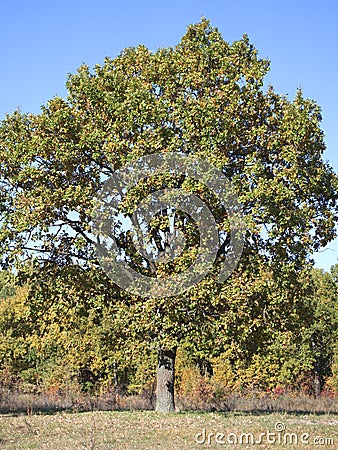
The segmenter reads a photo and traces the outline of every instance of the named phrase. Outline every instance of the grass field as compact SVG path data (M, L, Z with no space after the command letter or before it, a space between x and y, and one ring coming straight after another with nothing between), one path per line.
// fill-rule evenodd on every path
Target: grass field
M43 414L21 415L0 414L0 448L21 450L32 449L74 450L97 449L135 449L142 450L163 449L168 450L233 448L272 449L289 448L320 449L338 449L338 416L331 414L303 414L271 413L261 414L233 412L227 413L212 413L182 412L174 414L160 415L150 412L93 411L95 412Z

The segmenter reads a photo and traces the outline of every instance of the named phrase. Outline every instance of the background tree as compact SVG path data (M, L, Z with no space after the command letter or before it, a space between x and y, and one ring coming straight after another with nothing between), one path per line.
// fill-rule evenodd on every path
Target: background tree
M177 151L209 160L230 179L244 208L246 227L245 245L240 265L223 286L217 284L217 273L229 248L229 229L226 212L208 190L187 177L151 176L128 194L119 211L131 216L134 206L148 193L168 187L181 187L200 196L213 212L219 228L222 243L214 269L199 284L180 296L156 299L140 298L115 290L113 301L117 320L124 320L131 334L159 348L157 406L160 411L174 409L174 365L176 348L186 336L201 346L205 340L215 339L218 325L226 328L226 317L230 312L240 318L246 299L256 299L255 324L266 312L259 299L260 278L252 279L249 274L267 270L282 285L297 290L297 275L311 255L335 236L337 178L332 169L321 157L325 147L320 126L320 109L314 101L303 98L302 92L298 91L293 101L262 86L269 67L269 62L260 58L246 36L230 45L204 18L200 23L190 26L178 46L152 52L143 46L127 49L114 59L107 58L92 71L84 65L67 81L68 99L54 98L36 115L15 113L4 120L0 129L1 175L1 246L4 267L8 267L27 258L34 258L42 267L49 264L59 267L77 266L83 270L99 270L95 283L107 280L96 260L91 232L93 207L104 180L127 163L149 153ZM127 261L149 276L164 276L189 266L195 255L198 232L191 220L177 211L178 223L187 238L187 248L174 263L154 266L133 246L128 233L121 227L115 231ZM259 332L252 334L252 323L244 321L235 333L244 345L257 345ZM148 225L159 252L164 245L160 230L167 226L159 219L157 226ZM124 345L132 347L132 339Z
M312 277L312 291L310 295L310 300L309 309L313 312L309 322L311 324L306 331L305 338L308 343L313 361L313 375L314 379L313 386L313 392L315 396L319 396L324 384L324 377L330 375L335 351L335 346L338 340L338 299L337 286L331 273L326 273L319 269L313 270Z

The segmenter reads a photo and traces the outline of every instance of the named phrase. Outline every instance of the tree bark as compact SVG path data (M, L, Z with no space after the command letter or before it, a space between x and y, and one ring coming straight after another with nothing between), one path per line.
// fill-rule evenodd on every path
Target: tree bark
M314 374L313 385L313 389L314 397L316 398L320 396L321 394L323 383L323 379L319 371L315 369Z
M175 369L176 347L170 350L166 349L159 349L158 352L157 378L156 401L156 412L168 412L175 411L174 390L175 373Z

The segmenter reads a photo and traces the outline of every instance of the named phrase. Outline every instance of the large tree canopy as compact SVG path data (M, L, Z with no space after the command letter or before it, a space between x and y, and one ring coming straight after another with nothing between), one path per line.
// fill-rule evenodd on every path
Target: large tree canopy
M67 81L68 99L52 98L38 115L15 112L3 121L0 129L1 239L2 260L5 267L32 257L42 265L77 265L83 270L97 264L91 234L93 208L102 185L116 170L144 155L162 152L179 152L183 155L191 154L210 162L230 179L244 210L246 231L243 255L237 270L223 287L217 284L217 267L226 256L228 226L226 213L206 188L187 177L158 176L146 179L126 197L120 209L128 215L146 194L168 187L181 187L198 195L213 212L224 244L213 271L196 286L178 298L132 300L121 292L121 307L132 308L137 328L149 331L162 349L173 349L183 335L199 336L205 327L206 336L212 336L218 318L228 312L227 302L238 301L247 293L248 298L260 288L263 271L279 275L286 274L290 285L297 278L293 275L302 268L313 252L335 237L337 176L322 157L325 146L320 124L320 107L297 91L294 101L262 85L270 63L258 57L257 51L245 36L232 44L227 43L216 29L205 19L189 28L177 47L160 49L153 52L142 46L127 49L114 59L107 58L92 70L84 65ZM184 231L189 245L175 263L155 266L136 250L127 231L121 226L117 231L119 242L130 264L153 277L181 270L190 264L195 254L197 230L192 220L176 212L177 225ZM159 249L164 246L162 230L167 230L169 224L160 218L156 223L149 224L149 231ZM249 274L257 283L256 287L247 283Z

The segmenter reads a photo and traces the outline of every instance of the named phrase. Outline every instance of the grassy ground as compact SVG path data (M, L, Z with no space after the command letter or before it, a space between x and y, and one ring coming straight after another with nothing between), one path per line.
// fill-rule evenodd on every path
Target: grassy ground
M21 450L32 449L74 450L97 449L129 449L148 450L159 449L168 450L234 448L271 449L302 448L307 449L318 448L325 449L338 449L338 416L331 414L306 414L268 413L264 414L244 413L195 413L182 412L174 414L160 415L153 412L94 411L94 412L20 415L0 414L0 448ZM290 446L290 439L294 442ZM298 445L294 444L298 439Z

